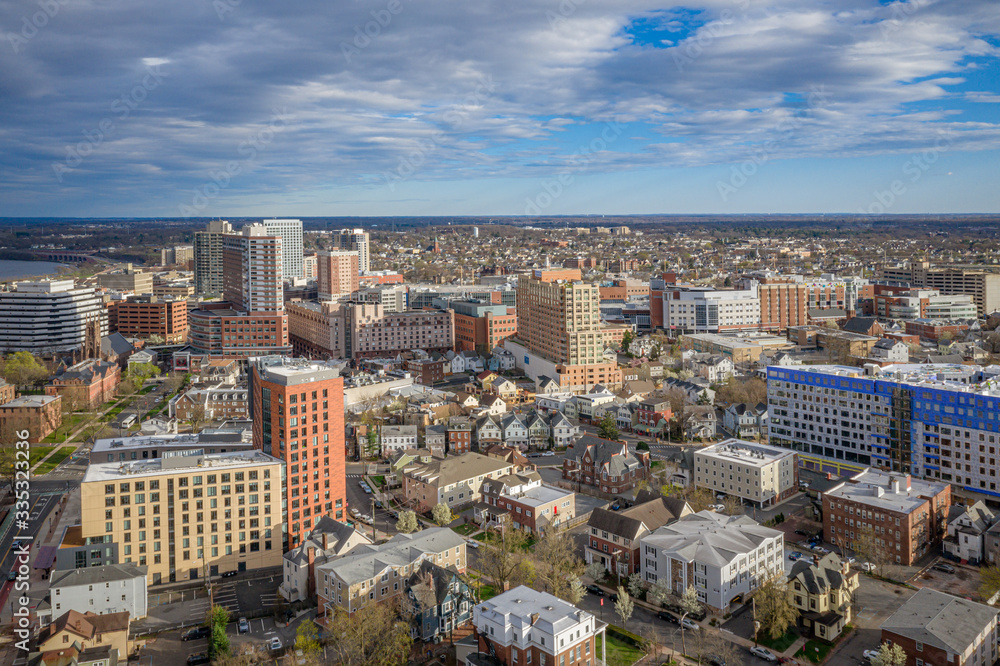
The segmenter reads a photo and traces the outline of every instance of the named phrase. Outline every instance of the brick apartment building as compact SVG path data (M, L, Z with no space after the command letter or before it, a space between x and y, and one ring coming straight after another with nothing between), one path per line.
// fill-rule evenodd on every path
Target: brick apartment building
M494 480L484 481L481 489L483 501L476 505L475 514L482 524L488 525L497 524L506 516L516 528L534 534L543 533L550 527L555 527L575 518L575 493L544 486L539 472L531 471L508 475Z
M30 395L17 398L0 406L0 435L6 442L15 441L14 433L25 430L28 432L27 441L34 444L39 442L60 427L62 416L62 397L57 395Z
M445 363L444 359L411 359L406 362L405 368L414 375L415 382L427 386L431 386L444 380L444 367Z
M147 295L131 297L127 300L109 303L108 309L109 317L109 330L118 332L127 337L133 337L146 340L154 336L160 337L168 344L182 343L186 340L188 332L188 310L186 300Z
M823 517L825 541L850 549L863 530L873 529L879 546L888 550L888 562L910 566L926 553L939 547L946 531L946 523L951 503L951 486L947 483L937 483L912 479L909 474L898 474L868 469L823 493Z
M997 612L995 608L928 588L921 588L881 624L881 642L889 642L901 646L908 657L904 666L966 666L995 664L997 657Z
M918 336L922 339L937 341L948 338L955 339L961 338L968 330L968 325L963 323L939 320L923 319L915 319L904 322L905 334Z
M585 560L587 564L596 562L602 564L610 572L623 576L640 572L640 538L693 512L691 507L682 499L664 497L656 493L641 490L636 504L630 508L617 511L599 508L593 510L588 521L588 531L585 549Z
M67 409L93 409L114 398L121 379L121 370L118 364L89 359L71 367L53 377L45 388L46 395L61 395L64 399L63 403Z
M465 453L469 453L472 449L472 434L473 426L472 422L464 418L453 418L449 422L446 428L447 446L446 452L450 455L457 455Z
M602 439L591 435L583 435L566 453L563 464L563 478L581 485L587 485L602 493L617 494L632 490L642 481L650 477L650 458L648 452L631 453L625 443Z
M506 339L517 334L517 316L515 308L500 304L489 303L476 299L459 301L453 300L447 305L455 311L455 345L457 351L474 351L484 355L498 346Z

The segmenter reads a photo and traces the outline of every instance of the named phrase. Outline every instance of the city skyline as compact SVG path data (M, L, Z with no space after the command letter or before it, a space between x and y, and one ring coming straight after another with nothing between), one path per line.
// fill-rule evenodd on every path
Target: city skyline
M14 2L1 12L0 83L6 103L0 113L0 186L7 216L66 216L475 215L996 212L998 71L997 50L1000 21L987 3L840 0L821 7L795 0L706 0L679 9L641 2L572 2L501 7L444 4L428 9L403 2L256 7L233 0L179 4L155 22L144 4L95 9L58 4L46 14L36 2Z

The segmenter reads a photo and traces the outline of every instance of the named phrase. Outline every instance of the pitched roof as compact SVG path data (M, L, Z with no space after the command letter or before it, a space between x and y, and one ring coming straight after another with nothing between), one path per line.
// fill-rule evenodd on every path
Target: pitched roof
M70 610L57 618L47 627L42 630L39 635L39 643L43 643L53 636L66 631L73 633L84 639L88 640L100 634L118 631L128 631L129 625L129 611L124 611L100 615L91 612L81 613L74 610Z
M976 603L929 588L922 588L881 624L882 629L940 649L959 654L963 654L974 645L984 630L992 623L996 622L997 610L988 606Z
M661 496L620 511L598 508L594 509L588 521L589 526L632 540L638 537L643 526L651 532L685 515L692 513L690 506L683 500L668 498Z
M844 324L842 330L855 333L863 334L867 335L874 325L878 323L876 318L872 317L853 317Z
M147 567L137 565L133 563L123 563L121 564L110 564L94 567L89 567L52 572L50 579L50 588L98 584L132 579L140 577L145 578L147 571Z
M342 557L319 567L335 574L348 585L367 580L380 574L389 568L404 566L427 554L437 554L465 544L464 539L448 527L426 529L412 534L397 534L388 541L378 545L366 544L357 546L349 551Z
M745 515L729 516L711 511L702 511L684 517L673 523L659 528L652 534L642 538L642 542L677 555L679 559L721 567L729 564L739 557L756 549L763 541L780 536L782 532L760 525Z
M839 556L834 553L829 553L817 562L813 562L812 559L802 558L795 562L788 576L790 580L795 579L805 586L810 594L819 594L838 589L844 584L843 564Z
M628 470L638 467L640 463L638 458L630 451L624 443L599 438L592 435L586 434L571 445L566 454L565 459L575 459L581 462L589 450L596 474L606 470L609 475L618 476Z
M415 463L404 470L405 474L429 484L441 487L464 481L470 478L500 471L510 466L508 462L476 453L472 452L426 463Z

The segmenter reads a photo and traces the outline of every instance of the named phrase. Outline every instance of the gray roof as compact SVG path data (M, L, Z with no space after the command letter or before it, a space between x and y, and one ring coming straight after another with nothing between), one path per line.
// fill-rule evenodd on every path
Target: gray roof
M585 454L589 448L594 464L595 473L600 473L606 470L609 475L618 476L629 470L637 468L640 464L638 458L630 451L624 443L599 438L588 434L579 439L566 451L565 459L576 459L581 465Z
M877 323L877 319L873 317L853 317L845 323L842 329L844 331L868 335L873 325Z
M523 634L527 627L537 627L545 634L556 635L575 626L588 618L593 618L592 614L550 594L523 586L520 586L481 603L480 612L501 624L510 623L513 629Z
M987 508L983 501L980 500L970 506L952 505L949 511L948 524L952 524L964 516L971 522L971 527L967 528L962 528L980 534L987 531L996 520L996 516L991 510Z
M303 542L283 555L283 559L288 560L300 566L308 563L308 553L311 548L321 552L320 560L324 557L340 555L351 538L359 536L370 543L370 539L363 533L344 523L339 522L328 516L323 515ZM327 534L327 549L323 549L323 534Z
M963 654L974 645L983 631L997 620L997 609L927 588L922 588L880 626L884 630L929 645L958 654Z
M760 525L745 515L729 516L711 511L703 511L683 517L674 523L658 528L654 533L643 538L641 542L675 554L682 560L707 564L720 567L727 565L740 556L756 549L765 540L780 537L782 532Z
M466 540L448 527L426 529L412 534L398 534L385 543L377 545L366 544L357 546L349 551L341 558L332 561L320 567L331 572L349 585L368 580L379 575L387 569L411 564L423 555L442 553L452 548L464 546Z
M927 498L936 497L946 489L947 483L935 483L929 480L914 479L908 475L893 474L869 468L823 493L824 497L843 499L886 510L908 514L921 508L931 501ZM893 480L898 480L900 488L899 492L894 492L892 484Z
M146 578L147 567L129 563L110 564L94 567L89 567L69 570L55 571L51 574L49 588L56 588L104 583L134 579L138 577Z
M466 481L474 477L499 472L511 466L509 462L471 452L422 464L415 464L405 469L404 473L423 482L440 487Z
M826 593L840 588L844 584L843 566L840 557L834 553L829 553L817 562L813 562L811 558L801 558L795 562L788 577L791 580L797 580L804 585L810 594Z
M651 532L684 516L692 513L690 506L682 499L667 498L662 496L620 511L598 508L593 509L587 525L633 541L639 536L643 526Z

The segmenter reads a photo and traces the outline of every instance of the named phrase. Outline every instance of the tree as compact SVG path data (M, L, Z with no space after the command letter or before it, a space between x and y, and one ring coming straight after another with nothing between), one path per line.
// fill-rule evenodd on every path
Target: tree
M226 627L230 619L230 613L226 608L218 605L213 605L206 614L205 625L211 628L211 633L209 638L208 651L209 657L214 659L224 657L230 654L230 643L226 631Z
M586 594L586 587L580 579L579 577L573 577L570 582L567 595L565 600L574 605L578 605L582 600Z
M615 604L615 608L616 614L621 618L623 628L632 615L634 608L634 603L628 594L624 586L619 585L617 593L618 598Z
M657 579L647 592L647 598L662 606L670 599L674 596L668 580L665 576Z
M886 642L881 644L876 656L870 660L873 666L905 666L907 662L908 657L904 649L899 644Z
M849 545L855 552L860 559L873 565L873 574L885 576L884 569L889 557L886 545L875 532L874 528L870 525L865 525L856 531L856 535Z
M706 510L711 505L715 503L715 498L711 490L707 488L696 488L692 486L684 489L683 496L694 512Z
M979 592L980 596L984 599L989 599L1000 590L1000 567L995 565L979 569L981 578Z
M634 335L630 330L626 330L623 335L622 341L621 348L622 353L629 353L630 346L634 339Z
M140 388L147 380L160 375L161 371L159 367L150 363L133 363L128 366L126 377L133 381L136 389Z
M691 613L697 612L702 607L697 596L697 592L693 586L689 586L680 598L678 604L682 612L681 623ZM686 631L682 631L682 651L687 655L686 642Z
M191 408L188 412L188 421L190 422L193 432L199 432L210 419L204 404L198 403Z
M538 568L539 578L543 590L568 601L573 580L577 580L583 569L583 563L575 553L575 545L571 536L567 530L551 525L534 548L534 555L539 564Z
M11 384L19 388L39 384L48 378L49 372L30 352L22 351L8 356L3 367L3 377Z
M760 628L772 639L777 639L783 636L790 626L794 625L798 617L798 610L793 606L786 586L779 576L775 576L766 580L759 588L754 596L756 612L756 618L760 623Z
M643 586L641 575L637 573L634 573L628 576L627 583L628 589L631 596L638 597L642 596Z
M305 621L300 624L296 631L296 637L294 646L296 650L301 650L305 656L317 656L321 651L321 646L317 629L315 623L309 621Z
M479 571L486 577L490 579L498 590L505 591L516 585L533 581L534 575L534 567L527 559L525 553L528 537L523 531L514 528L510 516L503 516L500 521L501 525L499 530L488 533L484 542L484 547L479 549Z
M350 615L338 607L328 621L328 645L334 657L333 661L344 666L393 666L405 662L412 644L409 625L397 617L398 608L396 603L367 603Z
M596 582L602 580L608 574L606 567L602 564L595 561L587 565L584 573Z
M400 532L409 534L418 531L419 525L415 512L411 510L400 511L396 527Z
M438 525L443 527L449 525L455 519L449 506L444 503L437 503L432 510L432 518Z
M600 438L611 440L618 440L620 433L615 420L610 413L608 414L600 421L598 434Z
M726 495L722 502L724 508L723 512L727 515L732 516L742 515L744 513L743 504L741 498L731 495Z

